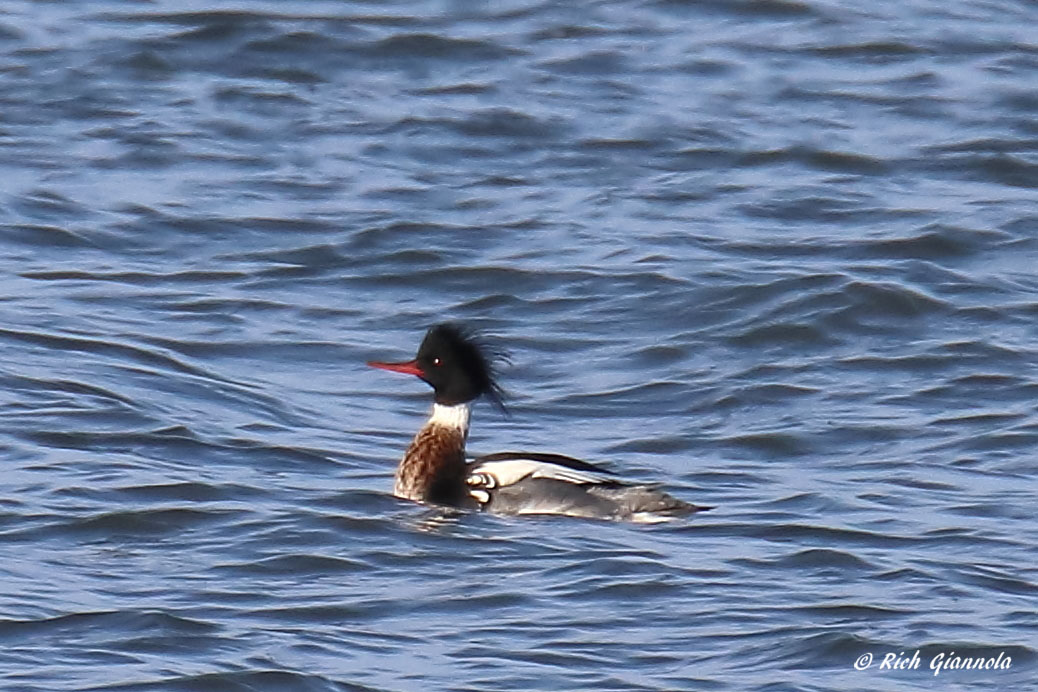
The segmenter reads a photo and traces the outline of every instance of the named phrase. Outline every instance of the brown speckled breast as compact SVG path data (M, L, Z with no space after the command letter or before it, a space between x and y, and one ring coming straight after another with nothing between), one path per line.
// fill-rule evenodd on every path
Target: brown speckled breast
M471 503L465 483L465 436L463 430L436 424L428 424L418 432L397 468L394 486L394 495L410 500L462 507Z

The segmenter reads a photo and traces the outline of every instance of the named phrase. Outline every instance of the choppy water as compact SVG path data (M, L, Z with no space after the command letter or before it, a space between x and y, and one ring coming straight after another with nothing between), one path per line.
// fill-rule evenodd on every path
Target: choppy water
M933 3L741 2L245 2L7 2L0 9L0 450L0 688L6 691L111 690L727 690L1024 689L1038 677L1038 524L1034 518L1038 435L1038 145L1034 3L1009 1ZM430 403L421 384L362 367L367 358L407 358L427 325L449 317L489 329L511 350L512 418L477 407L472 451L531 448L583 456L717 509L690 522L644 527L560 519L445 518L389 496L393 465ZM939 652L1012 657L1009 670L931 673L926 664ZM919 650L922 670L878 671L884 653ZM857 672L854 660L871 652L876 662Z

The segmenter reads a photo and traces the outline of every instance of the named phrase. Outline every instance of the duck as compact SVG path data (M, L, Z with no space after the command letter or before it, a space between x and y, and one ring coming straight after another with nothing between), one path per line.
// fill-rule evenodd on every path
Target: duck
M370 367L415 376L433 388L432 411L403 454L394 474L393 495L422 504L503 515L558 515L605 520L653 523L673 520L712 508L680 500L653 485L628 482L620 478L616 472L580 459L556 453L516 451L497 452L469 459L465 454L473 403L482 397L504 412L504 393L497 381L496 365L502 358L501 352L493 349L481 334L461 324L448 322L429 327L413 360L398 362L368 361Z

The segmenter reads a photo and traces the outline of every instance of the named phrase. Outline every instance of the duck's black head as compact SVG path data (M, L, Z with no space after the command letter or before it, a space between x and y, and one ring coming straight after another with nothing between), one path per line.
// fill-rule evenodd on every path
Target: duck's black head
M435 389L435 402L446 405L454 405L471 401L482 395L503 410L502 391L495 381L493 362L495 358L503 358L502 354L492 351L476 333L458 324L444 323L435 325L427 331L414 360L402 363L368 362L370 366L418 376Z

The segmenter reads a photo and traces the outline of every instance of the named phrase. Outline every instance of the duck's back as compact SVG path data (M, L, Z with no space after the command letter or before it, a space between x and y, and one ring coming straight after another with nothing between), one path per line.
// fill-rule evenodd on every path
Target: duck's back
M516 452L505 452L478 458L468 464L467 482L470 495L484 511L505 515L551 514L613 520L644 522L666 521L707 509L679 500L664 492L646 485L632 485L617 481L612 473L581 460L559 455Z

